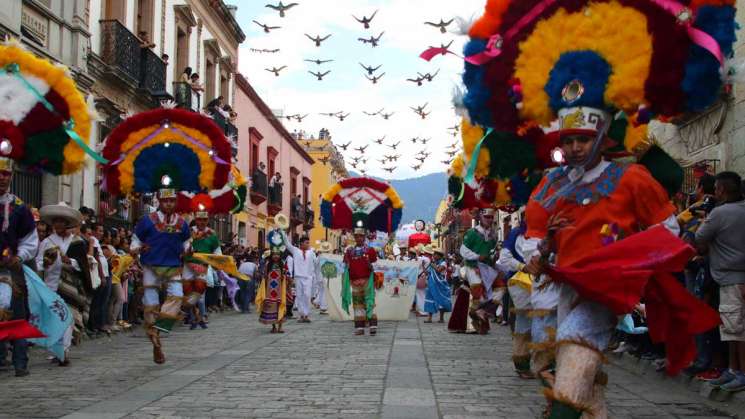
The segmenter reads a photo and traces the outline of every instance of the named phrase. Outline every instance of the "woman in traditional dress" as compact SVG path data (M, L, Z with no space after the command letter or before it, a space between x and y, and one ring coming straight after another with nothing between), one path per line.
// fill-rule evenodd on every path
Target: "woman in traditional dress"
M259 287L255 301L256 306L259 313L259 321L264 324L271 324L272 328L271 333L284 333L282 328L287 306L287 296L288 280L289 276L285 262L282 256L284 249L284 245L276 245L272 239L273 236L282 236L273 231L269 237L271 254L266 264L261 285Z
M425 323L432 323L433 314L440 312L439 323L444 323L444 313L452 311L452 306L450 286L447 281L446 276L447 265L444 259L442 250L439 248L433 248L430 244L425 247L425 253L431 254L433 258L432 262L428 268L428 282L424 306L425 311L429 316Z

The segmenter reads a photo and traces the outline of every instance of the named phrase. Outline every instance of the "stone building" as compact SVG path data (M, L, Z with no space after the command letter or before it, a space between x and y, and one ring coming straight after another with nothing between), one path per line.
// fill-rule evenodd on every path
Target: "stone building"
M324 128L319 131L318 139L302 132L292 134L314 160L311 177L315 191L310 198L312 213L304 215L310 219L315 218L310 234L311 245L315 247L322 241L328 241L334 249L342 249L342 231L326 229L320 221L320 206L322 194L340 180L349 176L345 165L344 158L333 142L329 131Z
M88 6L86 1L46 0L4 0L0 5L0 38L11 37L20 40L24 47L39 56L67 66L79 88L85 95L89 94L94 83L94 76L88 71L87 62L91 34L88 22ZM74 206L82 205L84 195L83 189L86 179L84 174L57 177L51 175L26 172L21 169L14 175L12 190L25 201L36 207L64 200Z
M235 109L241 117L236 122L238 133L238 167L241 172L251 177L251 188L244 212L235 216L234 230L240 242L245 245L262 248L266 246L266 234L275 227L274 216L280 213L285 214L290 221L290 235L295 238L307 233L314 224L314 215L306 213L305 209L314 193L312 187L312 167L315 161L291 135L256 91L242 75L236 73ZM271 179L277 174L281 175L278 182Z

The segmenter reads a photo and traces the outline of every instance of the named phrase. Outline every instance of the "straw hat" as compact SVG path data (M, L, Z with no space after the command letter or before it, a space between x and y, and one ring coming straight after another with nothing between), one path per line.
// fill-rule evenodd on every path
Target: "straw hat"
M319 246L318 250L322 253L331 253L332 251L332 247L330 243L326 241L323 241Z
M282 213L278 213L278 214L274 216L274 222L277 227L283 230L288 229L290 224L288 219L286 215Z
M66 221L68 228L77 226L81 223L82 215L79 211L71 207L64 202L61 202L56 205L48 205L41 208L40 215L41 220L47 224L52 225L54 219L62 219Z
M423 253L430 255L432 255L434 254L434 250L432 246L428 244L423 247Z

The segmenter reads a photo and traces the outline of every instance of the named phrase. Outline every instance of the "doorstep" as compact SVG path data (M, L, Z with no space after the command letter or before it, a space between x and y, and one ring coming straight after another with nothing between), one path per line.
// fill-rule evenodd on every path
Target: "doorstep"
M720 407L722 410L734 412L736 416L745 419L745 391L742 391L734 393L726 392L712 386L707 382L696 379L683 373L681 373L674 377L669 377L664 371L656 372L656 367L651 360L643 360L626 353L619 354L613 353L608 353L607 355L611 363L616 366L635 375L648 377L668 385L672 385L687 389L692 392L697 393L713 402L715 407Z

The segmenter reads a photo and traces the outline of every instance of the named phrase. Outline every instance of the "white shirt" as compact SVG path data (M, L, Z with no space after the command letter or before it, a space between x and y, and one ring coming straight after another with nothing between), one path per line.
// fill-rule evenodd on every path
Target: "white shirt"
M90 237L93 242L94 247L98 250L98 255L97 259L101 266L104 277L109 277L109 269L108 262L106 258L103 253L100 243L96 237L92 236Z
M295 277L314 278L316 271L316 264L317 258L313 250L309 249L304 251L292 245L285 235L285 242L288 250L292 255L293 273Z
M252 278L253 278L256 268L257 267L255 263L248 261L242 263L238 269L239 272Z
M36 259L36 263L39 271L43 272L45 284L52 290L56 292L58 288L63 265L61 256L66 254L75 236L69 234L63 238L55 233L53 233L42 241L39 247ZM58 247L57 257L50 266L44 267L44 253L49 249ZM75 259L71 259L70 262L74 269L78 271L80 270L78 263Z

